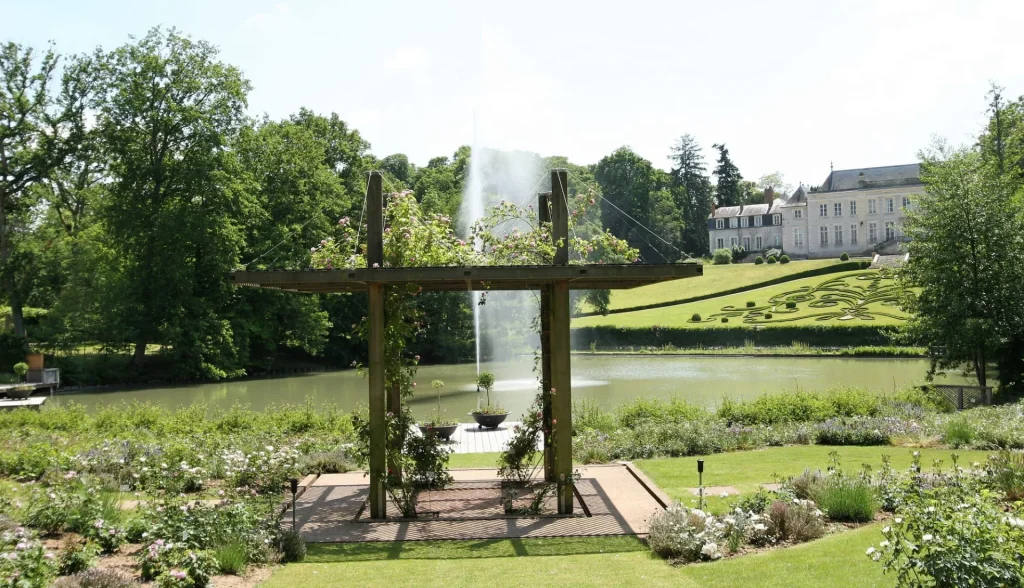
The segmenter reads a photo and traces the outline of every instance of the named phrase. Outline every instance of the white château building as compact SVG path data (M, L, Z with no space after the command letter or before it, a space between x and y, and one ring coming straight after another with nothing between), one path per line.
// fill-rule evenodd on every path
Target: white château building
M832 171L816 191L809 191L801 185L787 200L777 199L770 192L765 196L771 203L714 209L708 219L711 250L740 246L749 251L760 251L771 248L779 248L792 258L817 258L838 257L843 251L855 256L869 255L877 249L895 248L902 239L902 224L905 210L911 206L910 196L922 190L919 164L903 165Z

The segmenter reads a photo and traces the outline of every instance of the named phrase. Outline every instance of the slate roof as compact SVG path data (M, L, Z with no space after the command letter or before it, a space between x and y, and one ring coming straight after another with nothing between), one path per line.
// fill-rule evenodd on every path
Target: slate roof
M715 209L709 218L727 218L740 216L740 212L743 207L739 206L733 206L731 207L722 207Z
M742 207L742 211L740 212L739 216L743 217L748 216L760 216L768 213L770 207L766 204L758 204L754 205L749 205Z
M912 185L921 185L920 174L920 163L911 164L832 171L821 186L821 192L829 192L884 188Z

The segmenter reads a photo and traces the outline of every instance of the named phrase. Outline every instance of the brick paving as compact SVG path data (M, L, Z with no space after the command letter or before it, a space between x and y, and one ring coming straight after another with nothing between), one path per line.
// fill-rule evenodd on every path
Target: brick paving
M621 535L646 535L650 516L663 509L664 495L629 464L581 467L574 516L509 516L504 514L496 469L452 470L456 481L450 489L421 493L419 505L420 512L436 511L436 518L379 522L364 518L368 491L367 479L362 472L322 475L298 499L295 513L299 531L308 542L348 542L414 540L521 538L530 537ZM515 505L525 505L531 497L524 490ZM546 500L545 511L554 511L553 497ZM283 523L290 526L291 516L283 517ZM389 516L398 514L389 503Z

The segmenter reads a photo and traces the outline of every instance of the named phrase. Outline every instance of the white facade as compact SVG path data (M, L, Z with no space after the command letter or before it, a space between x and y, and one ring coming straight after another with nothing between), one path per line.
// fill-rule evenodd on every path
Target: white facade
M779 214L781 219L781 239L783 252L794 258L821 258L838 257L844 252L856 256L870 255L877 246L896 246L903 237L902 226L906 208L913 206L911 196L922 191L918 164L833 171L818 190L806 191L802 185L785 203L772 207L772 212ZM719 218L716 210L709 220L709 233L712 250L717 248L717 240L725 235L727 248L732 235L714 228Z

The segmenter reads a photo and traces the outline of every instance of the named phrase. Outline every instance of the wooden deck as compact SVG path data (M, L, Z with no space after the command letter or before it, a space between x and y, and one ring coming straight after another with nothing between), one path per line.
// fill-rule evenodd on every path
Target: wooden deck
M27 399L9 400L11 399L0 399L0 410L11 410L19 408L29 408L38 410L46 402L47 398L43 396L38 397L31 397Z
M449 445L455 453L479 453L500 452L505 450L512 436L513 429L519 422L504 422L495 429L480 429L476 423L461 423L458 430L452 435ZM416 435L420 431L414 427Z

